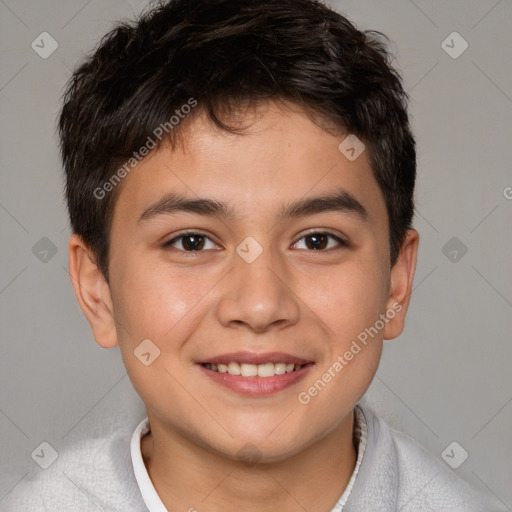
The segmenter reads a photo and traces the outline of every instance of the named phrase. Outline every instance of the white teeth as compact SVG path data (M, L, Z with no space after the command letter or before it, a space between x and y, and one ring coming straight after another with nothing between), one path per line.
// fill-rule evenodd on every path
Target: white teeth
M240 366L237 362L230 362L227 367L227 373L228 373L232 375L241 375Z
M257 376L258 374L258 366L256 365L243 363L240 365L241 375L244 377L250 377Z
M269 377L276 375L281 375L301 369L303 365L296 365L292 363L270 363L272 362L257 365L245 363L240 364L237 362L229 362L227 365L222 363L216 364L205 363L204 366L209 369L221 373L226 373L233 375L247 377L253 377L257 376L262 378Z
M275 374L277 375L281 375L285 373L286 373L286 364L284 363L277 363L274 365L275 369Z
M265 363L267 364L262 364L257 366L257 375L260 377L270 377L274 375L275 375L275 365L272 363Z

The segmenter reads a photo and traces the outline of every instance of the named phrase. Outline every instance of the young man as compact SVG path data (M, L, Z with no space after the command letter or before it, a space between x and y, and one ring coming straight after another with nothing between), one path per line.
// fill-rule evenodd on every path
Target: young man
M359 402L377 370L384 340L401 334L411 294L419 238L412 226L416 156L399 75L391 68L380 34L359 31L343 17L313 0L176 0L158 6L132 25L122 24L103 39L98 49L75 71L65 97L59 125L73 235L70 241L70 272L76 296L100 347L119 346L130 380L146 406L147 418L134 430L121 429L62 454L56 464L35 481L10 493L6 510L55 511L302 511L481 511L498 510L406 435L395 431Z

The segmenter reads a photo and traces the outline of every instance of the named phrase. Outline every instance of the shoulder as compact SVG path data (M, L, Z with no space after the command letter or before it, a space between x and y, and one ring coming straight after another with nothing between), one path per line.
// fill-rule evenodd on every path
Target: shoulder
M400 478L400 486L399 501L406 511L408 506L411 510L416 510L419 503L427 510L450 510L490 512L489 505L481 494L461 478L440 459L436 457L408 435L388 426L390 435L397 452L398 470Z
M130 512L143 509L143 504L133 471L130 453L130 441L132 432L127 430L115 431L105 436L77 439L59 451L57 460L45 470L36 466L14 487L0 503L1 512L41 512L45 511L60 512L96 512L100 510L107 512L121 511Z
M475 489L457 475L439 458L433 455L408 435L390 426L366 406L358 406L362 410L367 426L367 445L362 465L366 464L361 477L366 480L360 484L359 495L363 503L366 488L368 492L367 500L381 492L384 486L390 511L395 508L404 512L431 512L435 511L456 512L488 512L506 510L493 504L490 498Z

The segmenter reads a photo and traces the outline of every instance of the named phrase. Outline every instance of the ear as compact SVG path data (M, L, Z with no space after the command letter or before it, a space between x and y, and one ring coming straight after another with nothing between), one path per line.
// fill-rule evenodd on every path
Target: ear
M113 306L109 286L97 265L95 256L79 235L73 234L69 242L69 271L72 283L79 305L90 324L96 341L102 348L114 348L118 343L113 312Z
M419 235L416 230L412 229L407 231L406 239L403 244L398 258L391 270L390 281L390 290L387 305L387 312L393 312L394 316L389 313L387 315L389 320L384 329L384 339L389 340L398 337L402 332L404 328L406 315L411 297L413 281L416 267L417 255L419 243Z

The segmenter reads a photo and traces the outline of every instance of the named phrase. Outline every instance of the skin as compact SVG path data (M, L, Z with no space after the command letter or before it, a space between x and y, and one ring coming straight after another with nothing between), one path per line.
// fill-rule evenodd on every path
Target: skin
M397 263L390 269L387 212L382 194L373 176L365 153L351 162L337 148L347 134L332 135L321 128L299 109L267 104L243 115L244 136L219 130L201 113L186 125L185 145L163 147L142 161L122 182L112 221L108 284L98 269L94 255L77 235L70 237L70 273L79 304L90 323L97 343L106 349L119 345L129 377L145 404L152 431L142 440L142 454L156 490L169 510L207 510L211 512L241 508L247 511L330 511L343 492L355 467L356 451L353 441L353 408L369 386L378 367L384 339L396 338L402 332L411 292L419 240L417 231L409 230ZM315 362L306 377L294 385L266 397L245 397L210 381L195 363L220 354L241 350L286 352ZM158 215L139 222L141 214L169 192L224 201L236 213L231 219L185 212ZM280 220L277 215L282 206L304 198L328 194L342 189L353 195L369 213L366 222L351 211L329 211ZM399 303L402 308L306 406L299 402L298 394L308 390L365 329ZM201 251L186 252L183 237L170 246L162 247L187 228L209 237ZM235 252L238 245L250 235L263 247L262 255L249 264ZM134 355L135 348L147 337L160 349L160 356L146 367ZM348 247L329 237L326 249L311 249L311 230L340 237ZM257 464L249 464L241 457L250 442L260 457Z

